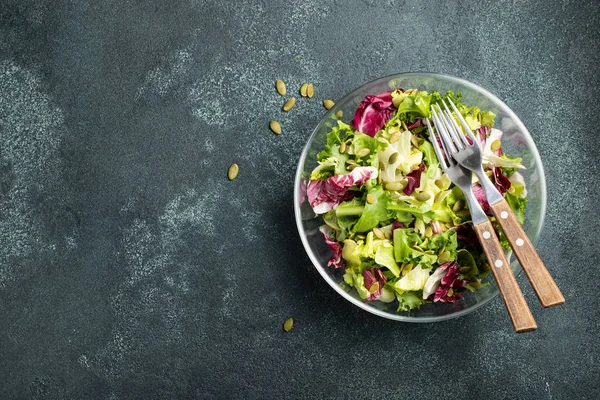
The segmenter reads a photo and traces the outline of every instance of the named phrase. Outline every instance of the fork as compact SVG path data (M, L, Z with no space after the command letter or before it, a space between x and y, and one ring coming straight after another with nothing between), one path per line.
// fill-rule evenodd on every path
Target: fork
M449 102L462 126L472 143L470 143L453 116L446 102L442 101L444 109L432 107L432 112L443 125L439 129L441 138L450 154L459 164L471 171L477 176L484 190L492 212L505 234L509 243L527 276L541 304L545 307L549 307L562 304L566 301L528 237L515 217L509 205L484 172L482 166L482 153L479 141L474 135L459 111L452 101Z
M519 287L491 223L473 194L472 186L472 172L456 162L451 156L443 140L441 149L429 119L425 119L429 131L430 139L442 169L448 176L452 182L462 190L465 196L472 219L474 229L483 248L512 322L515 332L523 332L535 330L537 325ZM442 124L434 113L433 118L437 130L440 134L442 130L438 128Z

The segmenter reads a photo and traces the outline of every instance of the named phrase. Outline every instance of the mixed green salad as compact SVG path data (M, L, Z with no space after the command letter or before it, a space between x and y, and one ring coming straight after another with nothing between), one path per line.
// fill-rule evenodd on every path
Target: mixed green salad
M408 311L419 308L425 302L451 303L460 300L466 290L474 291L485 285L482 281L491 270L474 232L469 211L462 191L453 185L440 166L429 137L424 118L430 118L430 106L445 100L455 104L482 145L484 170L505 198L522 224L528 196L523 177L517 170L524 168L520 159L503 154L501 143L502 131L493 128L495 114L462 103L460 94L398 89L375 96L367 96L360 104L350 125L339 120L327 135L327 143L317 156L318 166L312 171L307 189L309 203L316 214L322 215L324 224L320 229L333 254L328 266L344 270L344 285L349 291L353 287L364 301L398 302L397 311ZM473 190L484 211L491 217L490 209L482 188L474 177ZM500 232L501 243L508 249L508 243Z

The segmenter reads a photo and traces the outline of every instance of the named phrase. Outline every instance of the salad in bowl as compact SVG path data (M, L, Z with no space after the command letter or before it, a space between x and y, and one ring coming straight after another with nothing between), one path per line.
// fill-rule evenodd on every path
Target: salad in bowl
M504 131L495 126L497 114L466 101L460 92L431 90L415 87L403 87L364 96L356 108L351 121L334 120L330 117L325 138L314 158L310 173L304 168L305 200L312 212L313 225L317 221L321 241L327 245L329 252L325 257L327 273L340 292L350 294L353 299L372 309L409 316L419 314L421 307L451 307L456 303L465 303L465 294L491 290L490 267L474 232L468 208L462 191L453 184L441 168L428 134L425 119L430 117L430 107L442 101L453 102L481 143L484 170L523 225L528 201L528 185L522 172L526 169L522 158L504 150ZM482 207L497 228L502 246L508 251L509 244L492 217L484 192L477 179L473 176L473 190ZM462 305L453 310L460 311L469 308Z

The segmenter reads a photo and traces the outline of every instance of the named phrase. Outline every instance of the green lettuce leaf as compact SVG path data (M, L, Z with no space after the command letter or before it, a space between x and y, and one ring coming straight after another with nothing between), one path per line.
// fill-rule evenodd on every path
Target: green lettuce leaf
M427 118L431 117L430 105L431 101L431 95L424 95L420 92L415 96L409 96L405 97L399 107L397 112L400 114L404 113L409 114L413 116Z
M512 210L518 222L522 225L524 222L525 214L525 210L527 203L527 198L522 198L515 195L507 192L505 195L505 199L508 204Z
M417 265L403 277L395 283L395 288L397 292L402 292L422 290L426 282L430 275L431 269L424 269L419 265Z
M387 208L391 198L391 196L389 192L383 189L382 185L376 185L366 193L371 195L376 199L372 204L365 202L363 211L359 219L353 229L354 232L364 232L372 229L380 224L385 225L390 220L391 216Z
M337 160L337 164L335 164L335 174L344 174L348 172L345 168L345 163L349 158L348 154L344 154L340 153L340 144L343 138L345 139L352 134L353 131L351 126L346 124L341 121L338 121L338 126L333 127L330 133L327 134L327 142L325 145L323 150L317 154L317 159L320 163L325 162L328 158L333 158ZM323 179L322 177L317 179Z
M417 291L415 292L406 292L400 293L396 292L396 296L399 304L397 311L403 311L407 312L415 309L419 309L421 305L424 301L422 298L422 291Z
M370 295L369 291L366 288L364 284L364 278L361 272L357 272L347 267L344 277L344 282L356 289L361 299L367 299Z
M387 243L385 243L379 246L375 254L375 262L380 265L387 267L394 275L396 277L400 277L400 268L396 262L394 258L394 247Z

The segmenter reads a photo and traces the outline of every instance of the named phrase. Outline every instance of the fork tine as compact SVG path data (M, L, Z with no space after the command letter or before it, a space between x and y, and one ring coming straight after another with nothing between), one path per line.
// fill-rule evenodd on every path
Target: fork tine
M439 115L440 114L442 119L446 126L447 131L455 146L459 151L465 149L465 144L461 141L460 136L464 137L457 124L453 119L452 115L443 110L438 106L440 109Z
M446 161L436 137L433 131L433 129L428 118L425 119L428 129L429 133L430 141L431 142L437 157L443 170L445 171L448 167Z
M438 114L434 107L432 107L432 115L436 127L442 142L442 146L446 153L449 165L451 164L452 154L458 152L452 140L449 136L445 122Z
M480 145L479 140L475 137L470 128L462 116L455 104L451 101L449 101L450 104L462 125L463 128L466 132L469 137L472 141L473 145L480 147Z
M442 103L445 109L444 114L449 125L450 125L453 139L458 140L459 144L457 142L457 147L464 149L469 146L469 144L465 136L452 115L452 113L449 109L445 101L443 99Z

